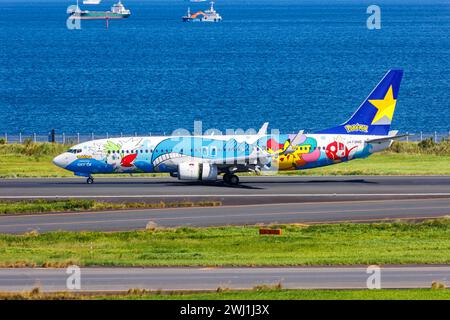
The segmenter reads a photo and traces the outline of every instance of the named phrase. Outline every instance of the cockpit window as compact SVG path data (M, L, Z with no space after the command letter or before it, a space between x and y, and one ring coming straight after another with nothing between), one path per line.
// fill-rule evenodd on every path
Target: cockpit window
M82 149L70 149L65 152L67 152L75 154L83 152L82 151Z

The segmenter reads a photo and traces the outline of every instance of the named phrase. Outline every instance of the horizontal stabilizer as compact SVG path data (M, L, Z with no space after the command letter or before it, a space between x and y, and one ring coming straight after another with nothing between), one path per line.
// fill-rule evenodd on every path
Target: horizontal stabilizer
M409 134L402 134L404 135L387 136L387 137L372 139L367 140L366 143L380 143L387 142L392 140L396 140L409 136L413 136Z

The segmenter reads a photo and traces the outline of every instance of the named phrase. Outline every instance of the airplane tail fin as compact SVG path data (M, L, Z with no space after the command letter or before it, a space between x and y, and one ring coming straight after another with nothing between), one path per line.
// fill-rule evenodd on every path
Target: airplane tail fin
M403 74L403 70L389 70L383 78L351 117L348 121L338 126L316 132L327 134L349 134L372 135L388 135L395 108L401 80Z

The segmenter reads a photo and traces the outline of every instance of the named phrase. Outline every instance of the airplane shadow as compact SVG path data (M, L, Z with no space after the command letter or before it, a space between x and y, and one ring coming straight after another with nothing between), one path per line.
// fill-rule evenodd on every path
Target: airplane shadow
M342 184L340 183L355 184L379 184L379 182L373 181L368 181L364 179L353 179L349 180L308 180L302 181L298 180L284 181L280 180L274 181L258 181L259 183L270 184L326 184L335 183Z
M323 185L332 184L368 184L377 185L379 182L362 179L345 179L333 180L329 179L325 180L310 180L280 179L274 180L261 178L255 181L243 181L238 185L234 186L225 183L221 180L208 182L192 181L169 181L159 180L152 181L153 178L132 181L128 177L126 182L119 179L115 181L102 181L102 178L98 178L93 185L86 185L83 180L77 181L62 181L45 183L45 185L52 185L79 186L94 187L98 186L123 187L125 186L130 187L147 186L151 185L158 186L184 187L189 186L197 186L221 188L246 189L267 189L261 186L257 186L258 184L271 185L293 185L325 184Z
M241 183L237 185L231 185L227 184L222 181L212 182L186 182L182 182L172 183L172 186L194 186L192 185L207 187L223 188L244 189L251 189L262 190L266 188L260 187L247 185L246 183Z

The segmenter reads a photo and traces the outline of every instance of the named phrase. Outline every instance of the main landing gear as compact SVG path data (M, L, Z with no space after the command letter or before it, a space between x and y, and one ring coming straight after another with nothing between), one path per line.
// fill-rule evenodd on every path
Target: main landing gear
M225 175L224 173L223 179L226 184L234 185L238 185L239 183L239 177L236 175L228 173L226 173Z
M87 178L86 183L89 184L93 184L94 182L94 178L91 176Z

